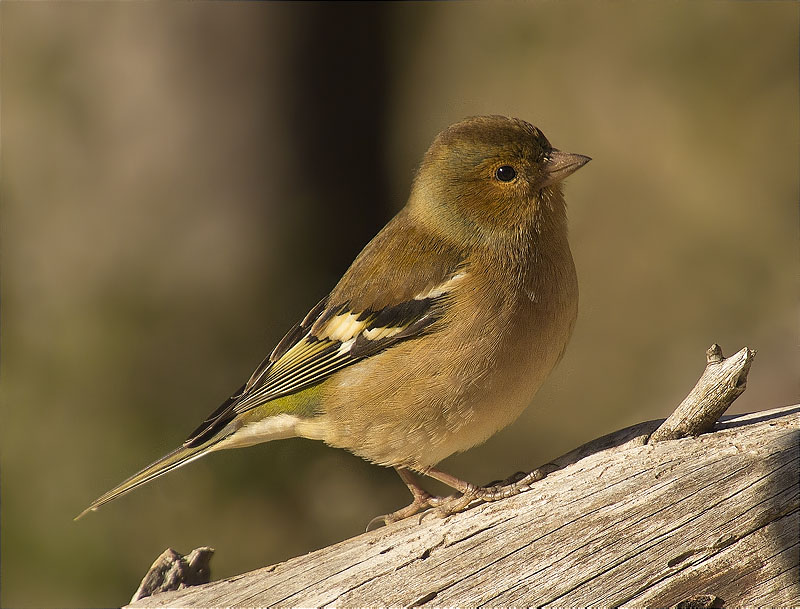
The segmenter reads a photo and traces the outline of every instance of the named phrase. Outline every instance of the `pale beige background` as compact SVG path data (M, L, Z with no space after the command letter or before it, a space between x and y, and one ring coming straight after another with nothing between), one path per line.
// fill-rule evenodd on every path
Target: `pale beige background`
M296 440L215 455L158 481L74 524L71 519L93 498L178 443L244 379L289 326L330 289L353 256L404 201L415 165L438 130L466 115L503 112L537 123L557 147L595 157L567 185L573 248L580 278L581 308L574 339L560 367L521 420L479 448L443 464L452 472L481 483L536 465L602 433L669 413L701 374L705 349L716 340L728 354L746 345L759 350L746 392L734 410L757 410L797 402L798 106L798 4L787 2L569 2L402 4L371 7L355 23L353 8L262 4L2 3L2 22L2 601L5 606L99 606L125 603L152 560L167 546L186 552L199 545L213 545L215 578L264 566L357 534L373 516L403 506L408 494L393 473L312 442ZM363 40L368 68L343 61L322 74L314 58L336 60L340 42ZM346 104L341 121L365 115L332 138L306 120L338 125L332 97ZM352 88L373 77L382 85L372 96L336 94L332 81ZM372 160L326 171L342 154Z

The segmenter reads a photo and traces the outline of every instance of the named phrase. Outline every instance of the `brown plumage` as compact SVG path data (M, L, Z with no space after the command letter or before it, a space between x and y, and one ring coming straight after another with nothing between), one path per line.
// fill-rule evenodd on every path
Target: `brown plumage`
M414 495L414 504L384 518L387 522L441 502L418 488L407 469L425 473L475 497L489 499L495 496L433 469L445 457L479 444L519 416L564 352L577 314L577 278L567 239L567 219L560 181L590 159L554 150L539 129L519 119L490 116L466 119L441 132L426 153L413 184L408 203L362 251L328 297L297 324L238 392L216 411L177 449L97 500L90 510L172 469L212 451L294 436L318 439L379 464L396 467Z

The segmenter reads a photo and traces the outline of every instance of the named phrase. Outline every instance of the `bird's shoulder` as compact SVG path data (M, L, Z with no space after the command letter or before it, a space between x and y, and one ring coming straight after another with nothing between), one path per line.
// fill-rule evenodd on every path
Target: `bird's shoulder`
M449 297L466 276L464 252L441 243L422 227L412 221L404 209L368 243L330 293L290 330L253 374L245 387L247 391L270 373L275 374L294 362L294 358L302 354L303 359L326 350L336 351L338 357L345 356L348 363L375 353L401 340L420 334L437 320Z
M348 302L355 309L380 309L411 300L445 282L463 267L468 255L466 251L441 238L438 234L413 218L408 208L404 208L362 250L331 292L329 299L332 304Z

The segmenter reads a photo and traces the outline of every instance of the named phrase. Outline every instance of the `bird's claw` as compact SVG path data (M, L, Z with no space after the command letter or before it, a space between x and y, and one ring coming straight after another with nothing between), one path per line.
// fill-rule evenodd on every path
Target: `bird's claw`
M437 507L441 502L443 498L431 495L426 492L418 493L415 492L412 503L403 508L387 514L378 516L372 519L368 524L366 529L367 533L371 529L373 525L381 522L385 525L402 520L432 507Z

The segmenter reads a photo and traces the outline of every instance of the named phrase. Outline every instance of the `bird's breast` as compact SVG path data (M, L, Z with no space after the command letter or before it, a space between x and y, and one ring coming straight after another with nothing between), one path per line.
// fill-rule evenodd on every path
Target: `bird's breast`
M460 289L444 316L427 335L403 342L335 374L325 385L322 401L324 414L315 424L314 436L380 464L425 469L450 455L481 443L520 416L563 353L577 314L577 287L571 257L566 268L551 269L535 281L504 280L486 273Z

